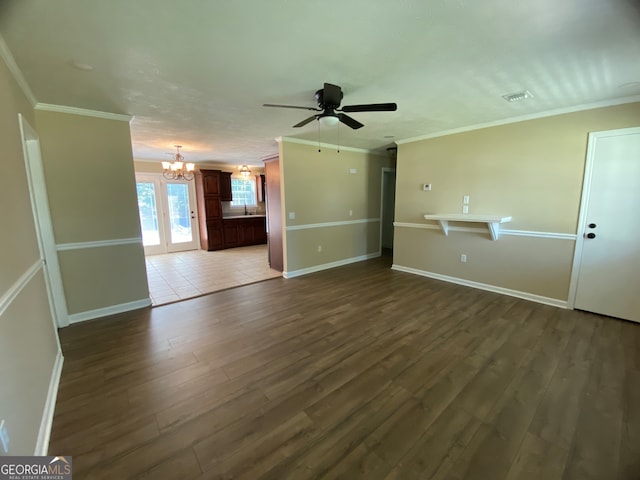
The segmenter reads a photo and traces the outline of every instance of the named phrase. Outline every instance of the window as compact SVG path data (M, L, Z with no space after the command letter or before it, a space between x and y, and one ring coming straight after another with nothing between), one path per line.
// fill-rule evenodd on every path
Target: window
M232 199L231 206L256 206L256 186L254 178L231 178L232 194Z

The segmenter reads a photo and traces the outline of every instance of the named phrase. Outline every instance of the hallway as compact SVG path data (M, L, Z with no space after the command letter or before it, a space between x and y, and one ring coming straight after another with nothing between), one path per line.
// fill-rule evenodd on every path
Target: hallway
M199 296L221 290L273 278L281 277L282 273L268 267L266 244L209 252L200 250L149 256L145 257L150 295L153 307Z

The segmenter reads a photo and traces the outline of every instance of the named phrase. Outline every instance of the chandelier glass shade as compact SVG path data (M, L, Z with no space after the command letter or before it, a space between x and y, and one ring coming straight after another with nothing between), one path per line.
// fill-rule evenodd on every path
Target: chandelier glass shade
M177 151L172 162L164 161L162 162L163 170L163 176L168 179L173 180L185 180L189 181L193 179L195 167L194 163L184 163L184 156L180 154L181 145L173 145L176 147Z
M249 176L251 174L251 170L249 169L248 165L244 164L245 165L242 165L239 171L245 178Z

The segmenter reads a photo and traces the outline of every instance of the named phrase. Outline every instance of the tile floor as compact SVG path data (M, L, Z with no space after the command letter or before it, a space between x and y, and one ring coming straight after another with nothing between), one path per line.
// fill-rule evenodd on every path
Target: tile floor
M267 245L260 245L209 252L199 250L150 256L146 257L147 274L152 305L155 306L195 297L212 292L281 276L281 272L270 269L267 261Z

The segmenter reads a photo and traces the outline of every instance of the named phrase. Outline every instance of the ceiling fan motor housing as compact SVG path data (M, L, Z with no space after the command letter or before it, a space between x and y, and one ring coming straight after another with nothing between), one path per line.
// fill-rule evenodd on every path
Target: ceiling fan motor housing
M325 110L328 109L334 109L339 107L343 97L343 93L341 89L330 92L330 93L325 102L325 88L316 91L315 96L319 107ZM332 96L335 98L328 98Z

